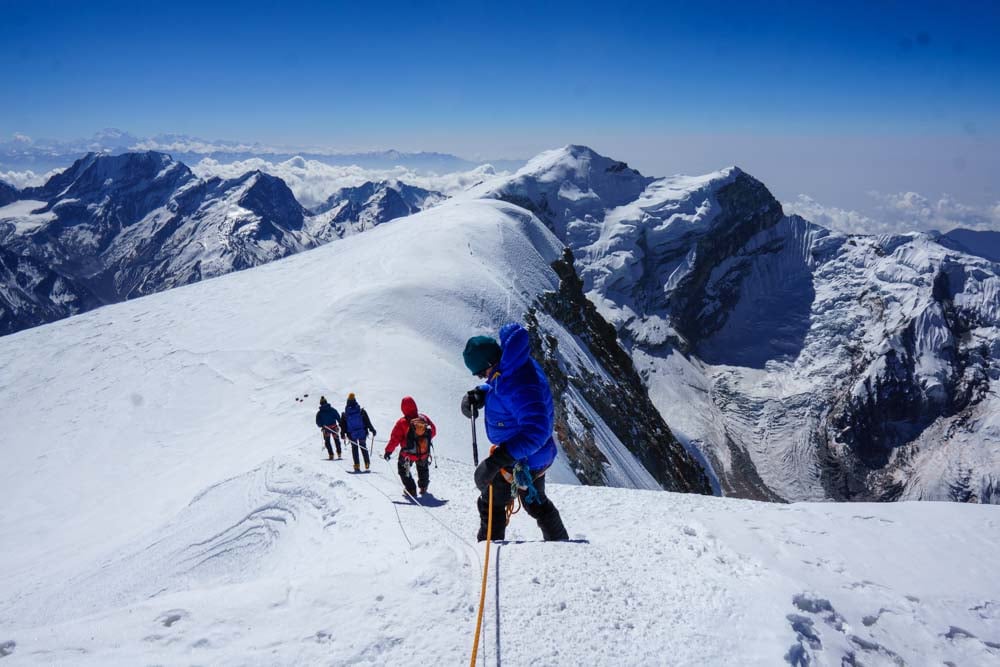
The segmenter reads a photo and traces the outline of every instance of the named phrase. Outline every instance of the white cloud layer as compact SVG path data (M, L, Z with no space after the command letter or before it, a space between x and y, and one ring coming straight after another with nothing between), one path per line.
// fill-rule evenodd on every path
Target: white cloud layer
M786 214L795 214L818 224L844 233L874 234L939 231L946 232L956 228L962 228L983 231L1000 231L1000 202L987 206L973 206L965 204L946 194L934 200L915 192L884 193L872 191L867 194L874 200L876 216L872 217L856 211L824 205L806 195L799 195L796 200L782 203Z
M26 187L42 185L51 177L63 171L63 169L55 169L44 173L37 173L31 170L19 171L0 171L0 181L3 181L21 190Z
M211 158L204 158L190 168L200 177L218 176L222 178L233 178L254 170L260 170L284 180L300 202L307 207L312 207L324 201L338 189L360 185L368 181L398 180L407 184L451 195L498 174L491 165L483 165L469 171L443 174L419 174L403 167L380 170L367 169L356 166L334 166L300 157L296 157L277 163L257 158L227 163L221 163Z

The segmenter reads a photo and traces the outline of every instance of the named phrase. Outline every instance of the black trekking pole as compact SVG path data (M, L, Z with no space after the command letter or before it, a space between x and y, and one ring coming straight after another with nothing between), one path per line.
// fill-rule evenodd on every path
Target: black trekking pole
M471 426L472 424L472 441L473 457L475 465L478 466L479 462L477 441L476 424L476 419L478 415L478 407L473 403L472 408Z

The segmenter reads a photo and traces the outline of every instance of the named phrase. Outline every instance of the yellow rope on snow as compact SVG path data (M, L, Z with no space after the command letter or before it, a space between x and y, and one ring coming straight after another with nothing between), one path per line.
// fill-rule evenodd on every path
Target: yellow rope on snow
M473 648L470 663L470 667L475 667L481 628L485 600L487 580L488 575L492 528L493 486L494 485L490 484L488 510L489 508L486 538L486 547L485 560L483 568L482 587Z

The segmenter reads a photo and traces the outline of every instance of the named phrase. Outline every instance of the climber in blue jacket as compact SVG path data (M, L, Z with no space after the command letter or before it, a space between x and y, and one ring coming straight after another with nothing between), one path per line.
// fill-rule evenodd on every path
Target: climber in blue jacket
M525 511L537 521L545 540L567 540L568 535L557 509L545 493L545 473L556 457L557 449L553 436L554 416L553 401L548 382L540 366L531 358L529 334L518 322L503 325L499 333L499 343L488 335L469 338L463 354L465 363L471 372L486 381L462 397L462 410L466 417L472 418L473 408L483 408L487 435L490 441L496 444L491 453L476 469L475 482L481 493L477 502L481 520L478 540L485 540L489 515L488 489L493 486L493 520L492 539L504 540L506 521L506 505L512 501L515 486Z

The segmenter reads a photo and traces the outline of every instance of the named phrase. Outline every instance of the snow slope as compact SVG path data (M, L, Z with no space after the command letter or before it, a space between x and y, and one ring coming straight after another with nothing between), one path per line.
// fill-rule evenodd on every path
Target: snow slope
M469 659L483 552L472 542L476 524L468 422L458 412L458 398L472 383L460 360L464 339L520 317L538 294L559 284L550 266L561 246L533 216L504 202L454 202L268 265L100 309L0 339L0 417L4 466L0 466L0 654L5 664L456 664ZM619 664L987 664L1000 661L1000 585L991 568L1000 519L994 507L926 503L778 505L658 492L576 486L562 456L549 474L551 492L576 543L543 544L524 513L514 516L507 543L493 546L482 653L485 662L510 665ZM406 393L439 425L438 467L431 470L431 492L420 508L401 497L394 466L376 458L371 473L354 475L345 461L326 462L312 418L320 393L339 407L352 390L374 418L380 450ZM432 258L436 271L413 271L413 255Z

